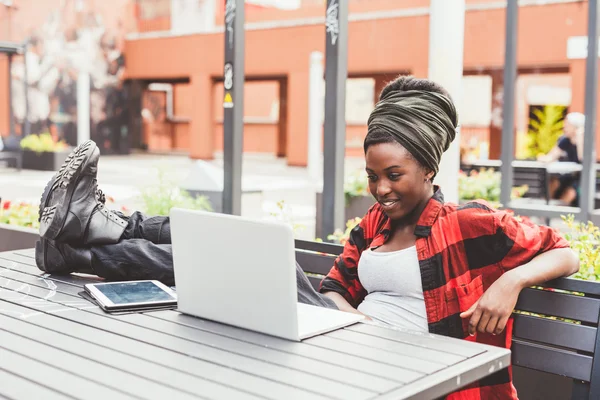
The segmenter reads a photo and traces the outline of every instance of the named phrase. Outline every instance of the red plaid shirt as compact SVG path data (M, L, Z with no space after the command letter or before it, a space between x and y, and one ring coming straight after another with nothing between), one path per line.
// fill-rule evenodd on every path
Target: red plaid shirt
M551 249L569 247L569 243L552 229L527 222L520 222L510 213L493 209L483 201L475 201L460 206L450 203L444 204L442 192L436 187L435 192L420 217L415 229L416 243L427 315L429 332L503 347L510 348L512 332L512 317L508 322L505 330L501 335L477 334L472 338L468 333L468 319L462 320L458 314L465 311L505 272L528 262L537 255ZM353 306L357 307L367 294L358 278L358 262L363 250L380 246L389 238L391 223L379 204L375 204L351 233L342 253L321 285L321 292L332 291L340 293ZM447 399L518 399L512 383L512 370L508 368L472 384L460 391L450 395Z

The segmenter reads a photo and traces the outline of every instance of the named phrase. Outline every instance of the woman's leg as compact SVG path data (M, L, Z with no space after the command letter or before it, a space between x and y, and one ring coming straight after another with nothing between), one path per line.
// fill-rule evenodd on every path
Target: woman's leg
M169 217L163 216L157 216L149 217L140 212L136 211L130 217L126 217L120 213L117 214L127 219L128 223L120 240L129 239L145 239L155 244L171 244L170 220Z
M118 244L98 245L91 247L91 268L97 275L109 280L116 281L139 280L158 280L169 286L175 285L174 279L172 249L171 244L157 244L145 239L134 239L121 240Z
M315 291L312 285L306 276L299 264L296 261L296 274L298 298L298 302L301 303L335 309L338 309L333 300Z

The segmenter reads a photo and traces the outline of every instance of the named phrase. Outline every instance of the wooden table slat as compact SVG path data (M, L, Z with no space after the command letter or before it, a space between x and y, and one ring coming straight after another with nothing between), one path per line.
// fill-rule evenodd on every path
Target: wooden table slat
M24 356L0 347L0 369L7 370L14 374L31 381L38 382L42 385L82 400L91 400L108 399L115 400L136 399L136 397L132 396L62 370L55 365L48 365L41 362Z
M115 368L107 364L98 362L87 358L88 345L81 349L80 354L76 355L50 346L44 343L24 337L10 331L10 325L0 328L0 347L50 365L57 362L57 367L64 371L104 386L130 395L134 397L140 396L147 399L159 400L171 397L190 400L199 398L199 396L188 394L176 389L165 386L151 380ZM126 367L125 363L120 367Z
M416 334L398 329L389 328L387 329L382 329L376 326L368 324L356 324L345 329L401 342L416 345L425 348L433 349L469 358L485 352L480 345L465 341L460 341L438 335L434 336L428 333Z
M348 329L340 329L327 334L325 336L358 344L370 346L384 351L388 351L412 357L417 356L424 360L433 362L447 366L455 364L466 359L466 357L444 352L437 350L433 350L409 344L369 335L362 334Z
M203 344L191 342L128 323L120 319L104 315L102 311L96 307L87 312L79 313L78 318L84 321L100 317L99 325L108 331L119 332L137 340L145 341L159 346L165 343L171 344L175 350L217 364L244 372L256 374L263 377L303 389L310 390L322 395L337 398L363 399L372 396L373 392L351 387L347 385L330 381L324 378L307 373L277 366L270 363L234 354L225 349L216 348ZM63 304L76 296L70 296L59 293L55 293L52 298L50 313L55 313L62 317L77 313L75 309L68 311L71 307L67 305L53 304L57 302ZM27 294L28 298L38 298L34 301L43 301L43 297L53 292L49 290L31 286ZM92 311L96 311L99 315L94 315ZM4 286L0 280L0 287ZM4 298L2 292L0 298Z
M0 369L0 398L5 399L23 399L28 398L33 399L56 400L65 400L74 399L74 398L58 392L41 385L33 381L28 380Z
M353 343L323 335L314 337L304 341L309 344L331 349L344 353L353 353L368 358L392 365L408 368L412 370L427 374L443 369L445 365L420 359L418 357L406 356L399 354L381 350L376 348L365 345Z
M136 381L140 384L131 390L142 395L144 391L150 390L153 392L147 398L157 396L170 395L163 390L168 387L168 392L178 398L192 398L199 387L211 393L211 398L232 399L260 399L255 396L182 373L152 362L146 361L108 347L104 347L92 342L86 341L25 322L21 320L0 315L0 328L30 340L47 343L53 347L75 355L79 355L95 362L127 372L127 370L135 371L134 379L126 378L126 387L134 386ZM113 386L110 380L107 386ZM94 370L95 374L100 371Z
M192 376L201 381L198 387L213 390L212 382L216 382L227 387L233 381L248 392L274 399L292 399L297 400L321 398L308 392L252 375L241 373L232 369L209 363L192 357L120 335L79 323L75 315L69 314L70 318L58 318L49 314L40 313L34 317L23 320L27 323L61 333L70 338L79 339L91 342L101 346L151 362L159 366L163 366L178 372ZM0 307L11 315L22 315L27 309L21 306L3 303Z
M265 346L261 346L188 327L159 319L150 319L146 316L139 314L130 314L122 317L123 320L134 323L139 326L199 343L210 343L211 347L224 349L237 354L273 364L319 376L334 382L339 382L351 387L355 387L378 393L382 393L399 386L397 382L391 381L333 365L320 361L283 352Z
M83 284L103 281L102 279L88 275L74 275L54 275L44 273L37 268L34 260L27 260L22 257L18 257L12 254L0 253L0 266L4 268L13 270L33 276L55 282L57 285L61 284L68 287L83 288Z
M13 253L21 255L34 259L35 257L35 249L33 248L29 249L27 249L17 250Z
M253 332L182 314L177 311L160 311L146 314L144 315L165 320L224 336L246 341L263 346L267 346L278 350L319 360L325 360L329 363L388 379L404 383L412 381L422 376L424 374L402 368L391 366L353 355L340 353L332 350L303 344Z

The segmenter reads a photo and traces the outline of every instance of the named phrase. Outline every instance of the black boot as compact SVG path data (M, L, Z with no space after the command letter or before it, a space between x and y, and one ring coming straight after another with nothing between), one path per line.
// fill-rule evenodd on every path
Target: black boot
M126 221L104 207L104 197L97 187L96 173L99 156L99 150L93 141L87 141L74 149L58 172L47 185L42 195L39 214L40 226L40 234L43 238L77 245L106 244L117 243L127 225Z
M47 273L56 274L69 274L73 272L77 272L91 274L95 274L91 265L92 256L90 248L76 248L64 243L60 243L42 238L36 242L35 251L35 255L36 263L39 269Z

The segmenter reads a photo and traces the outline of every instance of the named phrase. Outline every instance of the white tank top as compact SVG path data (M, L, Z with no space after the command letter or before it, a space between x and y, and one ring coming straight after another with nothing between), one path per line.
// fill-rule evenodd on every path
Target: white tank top
M428 332L427 316L423 294L421 278L416 246L390 252L376 252L369 249L362 252L358 265L358 275L361 283L368 293L363 302L359 305L358 310L372 318L376 322L401 328L424 332Z

